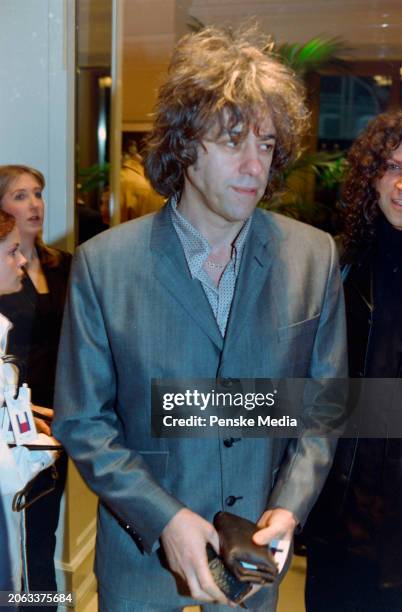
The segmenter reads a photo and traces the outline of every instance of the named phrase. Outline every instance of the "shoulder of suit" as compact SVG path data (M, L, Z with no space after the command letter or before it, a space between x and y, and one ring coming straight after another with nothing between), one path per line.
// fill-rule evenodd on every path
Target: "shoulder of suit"
M258 220L261 219L266 225L268 233L274 231L279 239L291 241L295 246L299 244L305 247L311 246L312 249L327 248L333 240L329 234L319 229L307 224L284 215L260 209L257 209Z
M142 217L122 223L98 234L79 246L77 250L83 251L89 254L107 252L119 250L124 250L130 247L134 249L139 248L143 248L148 244L155 213L151 213Z

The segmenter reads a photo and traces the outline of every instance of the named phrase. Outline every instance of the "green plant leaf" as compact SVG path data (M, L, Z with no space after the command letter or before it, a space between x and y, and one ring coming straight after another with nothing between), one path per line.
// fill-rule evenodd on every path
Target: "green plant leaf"
M110 163L105 163L101 164L95 164L86 168L78 168L78 176L80 179L80 184L79 191L82 193L88 193L97 189L104 187L109 181Z
M276 46L275 50L279 57L289 66L299 74L303 76L310 72L315 71L330 65L335 65L339 68L345 68L346 64L341 60L339 56L347 51L348 49L344 41L338 37L328 39L316 37L304 44L298 43L290 44L286 43Z

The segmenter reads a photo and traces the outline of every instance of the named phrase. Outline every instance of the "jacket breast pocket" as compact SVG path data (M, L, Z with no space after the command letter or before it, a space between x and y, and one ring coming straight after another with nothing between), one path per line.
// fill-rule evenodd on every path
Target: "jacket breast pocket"
M298 338L302 336L314 336L318 325L321 312L313 316L314 317L297 322L288 326L285 326L278 328L278 338L280 342L287 341Z
M289 326L278 328L278 354L282 363L283 363L288 376L298 378L307 376L311 363L311 359L320 315L318 314L312 318L304 320Z

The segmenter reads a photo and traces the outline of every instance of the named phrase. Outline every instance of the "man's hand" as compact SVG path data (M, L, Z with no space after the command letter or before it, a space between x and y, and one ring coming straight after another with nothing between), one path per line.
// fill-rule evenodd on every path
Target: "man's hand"
M294 530L297 525L297 521L292 512L283 508L275 508L277 509L265 511L257 523L259 530L253 536L253 540L256 544L263 545L267 545L273 539L280 539L291 540L293 536Z
M53 419L54 415L53 409L48 408L33 404L32 405L32 411L41 415L46 418L42 418L39 416L34 416L35 423L38 433L43 433L50 436L52 435L51 428L50 424Z
M217 602L235 607L233 603L229 602L214 581L208 567L206 548L208 543L219 553L219 540L218 535L213 525L205 520L200 516L184 507L171 519L162 532L161 541L171 570L185 580L194 599L207 602Z
M253 541L259 545L267 545L273 539L279 539L292 540L294 530L297 525L297 522L292 512L282 508L275 508L277 509L265 511L257 523L259 530L253 536ZM245 601L253 596L258 591L262 588L260 585L253 585L253 587L249 594L242 600Z

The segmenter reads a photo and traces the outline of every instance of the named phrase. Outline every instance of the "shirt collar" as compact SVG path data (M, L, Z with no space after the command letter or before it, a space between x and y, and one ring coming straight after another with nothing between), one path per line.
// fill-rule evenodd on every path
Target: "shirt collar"
M178 196L174 196L170 199L169 203L172 220L183 246L188 265L193 278L197 276L204 264L210 254L211 248L207 240L178 210ZM233 244L232 259L234 266L235 275L237 276L239 270L242 254L251 223L252 216L250 216L243 225Z

